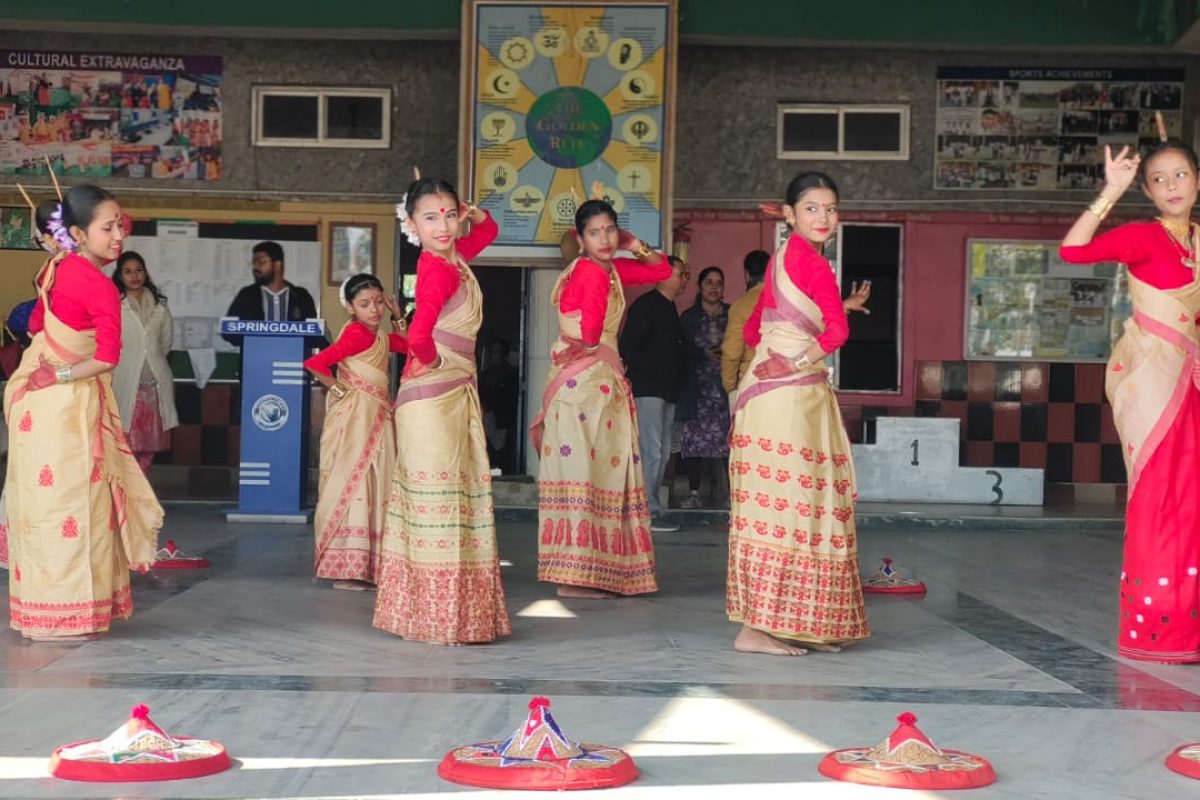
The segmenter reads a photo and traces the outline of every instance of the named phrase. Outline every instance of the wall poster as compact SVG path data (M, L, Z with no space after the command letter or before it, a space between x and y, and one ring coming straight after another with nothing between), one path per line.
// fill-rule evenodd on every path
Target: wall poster
M215 180L221 176L222 106L222 59L214 56L144 55L73 52L0 50L0 175L45 175L48 162L58 175L96 179L110 177Z
M1115 263L1087 265L1068 264L1058 257L1059 241L1050 241L969 239L967 255L968 272L964 352L968 360L1023 360L1085 362L1106 361L1132 310L1126 266Z
M577 199L587 199L596 180L618 213L621 226L656 248L666 247L670 231L677 15L675 0L628 0L610 3L468 0L464 4L461 122L460 187L463 195L491 212L500 225L499 239L487 255L517 255L559 259L559 239L572 227Z
M1103 179L1103 153L1105 145L1145 148L1158 140L1153 113L1161 110L1171 136L1182 135L1183 69L966 68L946 67L938 69L934 187L938 189L973 189L1071 191L1096 191Z

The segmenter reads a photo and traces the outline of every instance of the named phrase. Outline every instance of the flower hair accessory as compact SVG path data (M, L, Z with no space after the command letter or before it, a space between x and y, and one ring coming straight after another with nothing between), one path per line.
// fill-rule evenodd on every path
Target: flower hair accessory
M47 224L47 227L52 237L59 245L64 250L74 252L77 248L77 243L71 236L63 221L63 209L61 201L57 205Z
M406 208L407 194L404 194L396 207L396 216L400 223L401 230L411 245L420 246L420 238L410 223Z
M349 302L347 298L346 291L347 285L350 279L355 276L352 275L343 280L339 287L338 295L341 305L345 306L349 306Z

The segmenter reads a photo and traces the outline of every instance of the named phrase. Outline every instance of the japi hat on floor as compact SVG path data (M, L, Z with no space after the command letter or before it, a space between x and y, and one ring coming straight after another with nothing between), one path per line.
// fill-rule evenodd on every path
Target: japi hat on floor
M50 773L56 777L70 780L98 782L171 780L209 775L229 768L231 763L225 748L215 741L169 735L150 719L148 707L140 704L133 707L130 719L105 739L73 743L56 748L51 758Z
M917 717L909 712L904 712L897 718L899 725L883 742L872 748L851 748L830 752L820 763L818 768L822 775L838 780L876 786L925 790L942 790L978 788L995 782L996 776L991 764L981 757L958 751L940 749L916 727Z
M1187 777L1200 780L1200 743L1190 743L1182 746L1173 751L1165 760L1166 766L1173 771Z
M922 581L904 577L893 567L893 560L889 558L882 558L883 565L875 574L863 582L863 591L867 593L898 594L925 594L926 586Z
M187 555L176 547L174 541L169 539L164 547L158 550L152 569L181 569L204 568L209 566L209 560L202 557Z
M631 757L620 749L599 744L577 743L563 733L549 712L550 700L536 696L529 702L529 713L523 725L505 740L473 744L451 750L439 764L438 775L449 782L487 788L561 791L618 787L638 778L638 771Z

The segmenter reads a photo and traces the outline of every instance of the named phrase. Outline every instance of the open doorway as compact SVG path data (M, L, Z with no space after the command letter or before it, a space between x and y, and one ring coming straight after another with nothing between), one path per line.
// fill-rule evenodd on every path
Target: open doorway
M838 353L834 385L839 391L899 393L901 377L902 265L903 226L892 224L848 223L840 226L834 258L843 296L849 293L854 285L866 280L871 282L871 296L867 304L870 314L852 314L850 318L850 338Z

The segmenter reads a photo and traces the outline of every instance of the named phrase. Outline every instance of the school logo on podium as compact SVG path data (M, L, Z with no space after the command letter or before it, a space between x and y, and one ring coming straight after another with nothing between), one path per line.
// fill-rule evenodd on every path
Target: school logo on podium
M271 432L279 430L285 426L289 417L289 409L287 403L279 396L272 394L268 394L260 397L256 400L252 408L251 415L255 425L264 431Z

